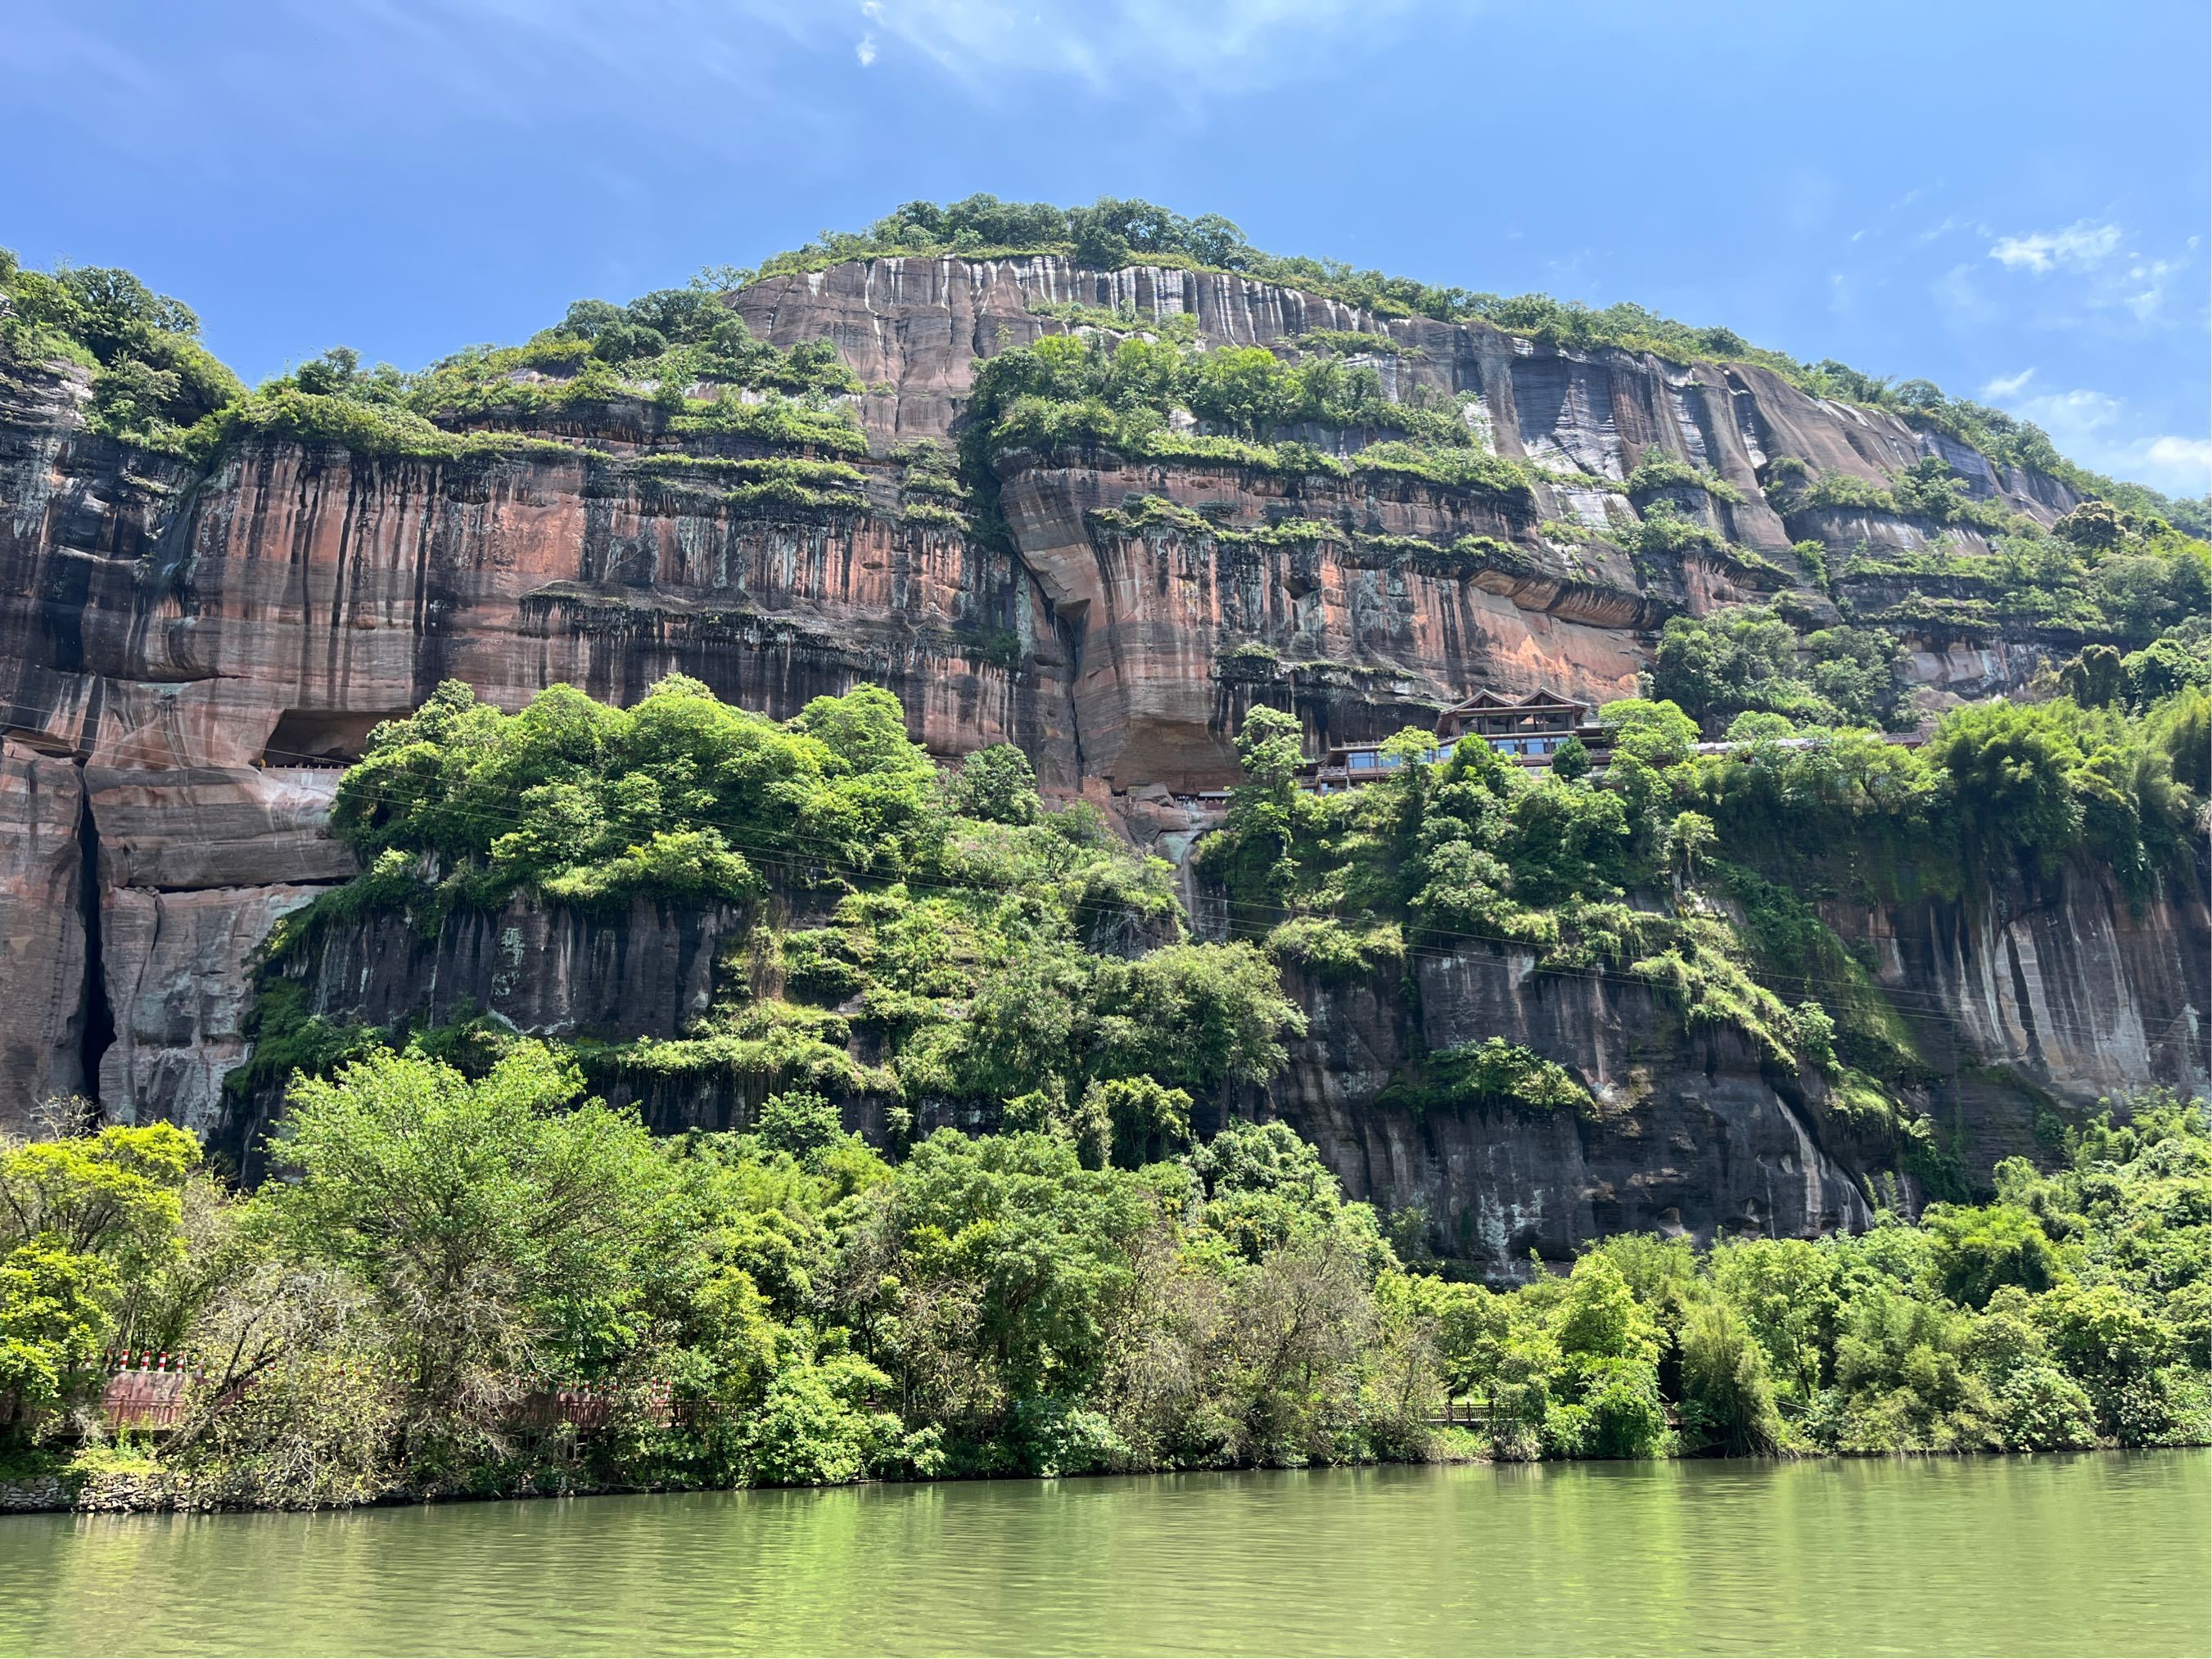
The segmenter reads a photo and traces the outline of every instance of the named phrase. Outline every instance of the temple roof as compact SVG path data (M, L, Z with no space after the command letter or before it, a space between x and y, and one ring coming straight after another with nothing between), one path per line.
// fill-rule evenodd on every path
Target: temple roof
M1587 709L1590 705L1580 700L1566 697L1541 687L1517 698L1485 688L1476 692L1446 712L1449 714L1486 712L1514 712L1540 709Z

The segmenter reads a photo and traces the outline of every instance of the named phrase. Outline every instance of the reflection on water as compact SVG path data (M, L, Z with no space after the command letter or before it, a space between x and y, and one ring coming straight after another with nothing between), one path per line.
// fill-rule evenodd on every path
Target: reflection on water
M0 1653L2203 1653L2212 1647L2205 1565L2212 1544L2212 1452L1896 1462L1483 1467L880 1486L836 1491L501 1503L301 1516L0 1518Z

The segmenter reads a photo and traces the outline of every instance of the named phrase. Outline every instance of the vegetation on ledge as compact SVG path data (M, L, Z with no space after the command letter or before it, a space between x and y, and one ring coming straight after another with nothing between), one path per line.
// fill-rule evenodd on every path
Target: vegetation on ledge
M1047 811L1026 758L1009 745L985 749L944 775L908 737L897 701L877 687L817 700L782 724L723 705L696 682L671 678L626 711L556 686L510 717L451 684L409 719L381 726L341 785L332 823L363 857L365 873L282 924L265 985L283 987L283 964L325 927L374 914L409 915L428 933L454 907L495 908L520 892L574 909L627 906L634 897L726 908L750 920L741 958L725 963L710 1014L674 1041L601 1042L579 1049L595 1077L714 1073L752 1093L802 1085L884 1099L902 1122L927 1102L971 1101L996 1114L1016 1097L1044 1094L1058 1121L1092 1088L1141 1080L1202 1093L1267 1076L1303 1022L1252 945L1188 943L1165 864L1135 855L1087 805ZM264 1050L334 1059L353 1052L353 1036L313 1021L280 992L259 1036ZM769 926L750 906L772 890L811 919ZM241 1090L283 1079L258 1069L240 1075Z
M1856 618L1889 625L1917 619L1909 608L1948 605L1990 628L2009 623L2069 632L2122 646L2148 646L2168 633L2185 645L2202 641L2212 608L2212 545L2165 522L2092 501L2066 514L2047 531L2028 520L2014 520L1985 556L1956 552L1941 543L1923 551L1863 549L1845 562L1832 582L1840 605Z
M1225 896L1233 926L1300 966L1357 961L1357 941L1385 929L1407 954L1527 951L1537 972L1588 975L1643 984L1690 1030L1731 1031L1767 1064L1818 1075L1833 1109L1889 1135L1899 1163L1946 1185L1957 1176L1924 1168L1927 1130L1904 1101L1926 1073L1901 1014L1801 896L1844 892L1869 900L1966 891L2081 856L2109 869L2138 902L2170 879L2191 879L2203 796L2207 696L2188 684L2141 714L2069 701L1959 708L1917 749L1832 721L1841 703L1877 705L1890 694L1888 643L1837 633L1816 656L1806 682L1785 623L1740 613L1668 627L1653 679L1727 726L1727 752L1698 755L1698 725L1671 701L1624 700L1601 711L1617 734L1607 768L1595 774L1578 749L1534 774L1471 740L1439 763L1431 733L1410 728L1384 747L1399 763L1366 787L1322 795L1296 787L1303 746L1296 718L1264 707L1248 714L1237 740L1244 779L1230 793L1224 826L1197 849L1199 870ZM1417 1056L1394 1085L1407 1103L1431 1100L1447 1056ZM2080 671L2118 705L2128 679L2118 659ZM1531 1084L1520 1103L1549 1109L1560 1091Z
M186 428L240 396L243 389L234 375L198 343L198 318L183 302L154 292L128 270L61 264L50 273L23 270L11 252L0 252L0 359L70 362L93 369L89 424L95 432L157 449L175 447Z
M365 456L431 459L526 453L543 442L513 429L622 399L654 404L674 431L740 437L777 447L865 455L866 441L845 400L863 390L828 341L804 343L787 352L752 338L710 282L647 294L623 307L586 300L521 348L471 347L413 375L383 364L364 370L356 352L337 347L249 392L198 343L198 320L181 302L155 294L127 270L63 266L50 273L25 270L0 250L0 356L27 362L69 361L94 369L89 424L95 432L201 462L239 436L262 434L343 445Z
M1429 284L1329 260L1268 254L1252 247L1235 224L1216 214L1188 218L1144 200L1103 198L1087 208L1008 202L981 193L950 204L908 202L860 233L829 232L801 248L772 257L754 270L728 272L732 281L755 281L877 256L950 254L976 258L1033 254L1060 254L1091 269L1113 270L1133 264L1234 273L1346 302L1382 319L1417 317L1480 323L1571 351L1610 348L1649 353L1674 362L1733 362L1770 371L1820 398L1888 410L1917 428L1949 436L1979 451L1996 465L2033 469L2059 479L2080 493L2168 520L2196 535L2212 534L2212 511L2203 501L2173 501L2144 487L2103 477L2066 460L2036 425L1969 400L1949 397L1928 380L1870 376L1831 358L1811 364L1751 343L1729 328L1691 326L1626 301L1599 309L1536 294L1508 296Z
M388 400L441 425L538 418L619 398L647 398L674 410L702 391L708 401L787 398L817 416L866 392L826 340L782 350L751 339L726 297L747 282L872 256L1062 254L1099 270L1136 262L1199 270L1228 271L1346 301L1376 317L1474 321L1571 351L1616 347L1679 362L1728 362L1771 371L1819 397L1887 410L1913 427L1973 447L1997 468L2031 468L2125 511L2161 519L2194 535L2212 534L2212 509L2093 474L2065 460L2033 424L1942 392L1929 382L1869 376L1829 359L1812 365L1752 345L1727 328L1694 328L1625 302L1599 310L1533 294L1510 297L1433 286L1328 261L1263 254L1219 215L1187 218L1147 202L1104 198L1086 209L1002 202L982 194L946 205L910 202L860 234L835 233L750 270L728 265L702 271L686 288L654 290L624 305L586 299L520 348L472 347L412 376L380 365L373 397L319 383L315 363L263 388ZM0 356L30 362L69 361L94 368L94 428L153 448L204 452L209 434L184 444L186 431L244 394L236 380L198 345L192 313L121 270L63 266L50 273L23 270L0 250ZM2003 514L1958 491L1943 462L1930 456L1884 489L1852 480L1786 478L1776 482L1806 504L1872 506L1995 531ZM1158 317L1068 301L1038 305L1036 313L1104 340L1142 332L1169 346L1195 342L1194 320L1182 312ZM1419 349L1386 334L1321 329L1283 345L1310 358L1414 356ZM378 434L376 453L407 453L405 433ZM351 376L358 360L342 347L320 361ZM1710 477L1699 485L1727 501L1733 489ZM769 442L816 442L771 429Z
M1292 360L1260 347L1188 350L1168 340L1049 336L1027 348L1003 352L979 364L962 438L963 470L988 521L996 514L996 461L1008 451L1103 447L1132 459L1218 465L1294 477L1359 477L1373 483L1403 477L1492 500L1534 521L1535 502L1524 470L1480 447L1455 406L1417 387L1412 401L1394 401L1376 370L1327 354ZM1307 441L1318 432L1353 452L1342 457Z

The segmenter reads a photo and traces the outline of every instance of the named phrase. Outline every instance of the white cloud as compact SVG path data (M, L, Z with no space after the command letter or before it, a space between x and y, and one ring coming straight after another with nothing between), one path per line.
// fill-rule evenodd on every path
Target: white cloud
M2124 296L2122 302L2140 321L2149 321L2162 307L2168 282L2181 267L2181 262L2152 259L2132 264L2127 272L2128 286L2136 290Z
M1987 383L1981 395L2044 428L2062 454L2097 471L2177 495L2198 496L2212 489L2212 438L2143 431L2124 399L2089 387L2022 394L2034 373L2032 369Z
M2060 229L1996 239L1987 256L2008 271L2027 275L2043 289L2049 310L2035 319L2041 327L2075 328L2088 321L2106 329L2167 328L2182 320L2169 304L2178 278L2196 263L2196 238L2166 257L2156 257L2127 246L2127 235L2118 224L2084 219Z
M2089 441L2107 431L2118 421L2125 407L2119 398L2090 389L2081 389L2042 393L2018 399L2014 410L2042 425L2064 451L2069 440Z
M2202 494L2212 488L2212 439L2166 435L2151 440L2145 451L2146 464L2155 469L2170 470L2176 476L2194 480L2175 487L2194 494Z
M878 58L878 47L875 36L872 32L865 34L854 46L855 56L861 67L866 68L872 64Z
M1999 238L1990 249L1990 257L2010 269L2023 269L2040 274L2056 270L2088 270L2100 265L2119 250L2123 236L2118 226L2081 220L2060 230Z

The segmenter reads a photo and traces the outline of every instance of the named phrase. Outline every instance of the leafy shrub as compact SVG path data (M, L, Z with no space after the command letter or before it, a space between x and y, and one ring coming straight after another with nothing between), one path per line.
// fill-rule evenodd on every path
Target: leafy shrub
M763 1103L753 1124L753 1133L765 1148L802 1158L836 1145L845 1138L838 1109L820 1094L803 1091L772 1095Z
M1405 947L1401 931L1395 924L1383 923L1354 930L1329 917L1296 916L1275 927L1266 938L1266 951L1277 960L1296 963L1304 972L1322 981L1341 981L1362 975L1382 965L1403 960Z
M70 360L94 367L90 427L106 435L161 450L179 447L185 430L240 394L238 380L198 343L198 318L182 302L155 293L129 270L61 264L50 273L21 270L11 254L0 258L0 292L10 303L0 322L0 353L28 360Z
M1428 1103L1437 1106L1516 1107L1543 1112L1592 1110L1595 1105L1588 1091L1566 1069L1522 1047L1494 1036L1437 1052L1426 1062Z
M966 757L951 787L951 797L956 810L971 817L1000 823L1023 826L1038 821L1044 809L1036 792L1036 772L1026 755L1016 745L1003 743L984 746Z
M1744 498L1740 491L1718 477L1652 447L1646 448L1637 467L1625 482L1627 493L1633 498L1676 490L1696 489L1726 503L1742 504Z

